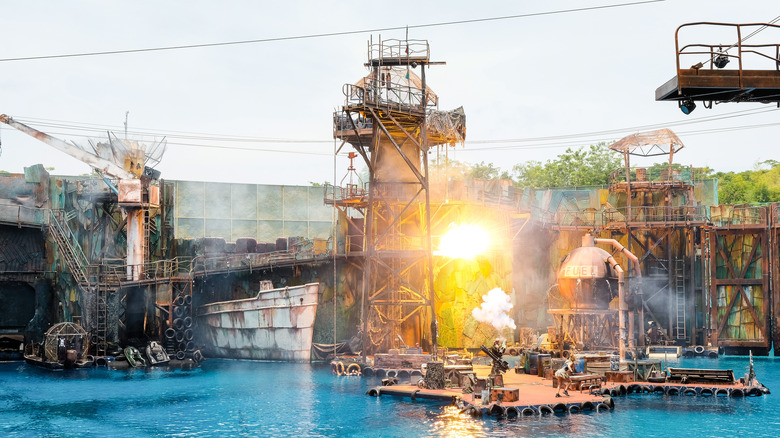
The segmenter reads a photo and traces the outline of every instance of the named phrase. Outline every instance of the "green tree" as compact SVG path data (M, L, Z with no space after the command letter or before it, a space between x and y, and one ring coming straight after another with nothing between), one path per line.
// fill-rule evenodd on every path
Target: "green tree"
M513 171L517 187L524 188L529 187L536 188L609 185L609 175L622 166L622 156L608 148L607 144L602 142L598 144L573 150L569 148L555 159L543 163L532 161L515 165Z

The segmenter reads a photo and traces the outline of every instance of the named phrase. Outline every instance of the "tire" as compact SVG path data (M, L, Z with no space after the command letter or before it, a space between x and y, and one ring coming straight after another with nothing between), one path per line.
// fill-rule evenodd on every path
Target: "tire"
M519 416L520 412L518 408L513 406L510 406L505 409L504 414L507 418L514 418Z
M183 318L185 315L185 308L182 306L175 306L174 309L174 317L179 318Z
M336 363L336 374L340 376L344 375L345 371L344 365L343 362L340 361Z
M412 370L410 374L411 377L422 377L422 372L419 370Z
M619 395L626 395L628 391L627 392L627 388L623 385L621 384L618 388Z
M194 331L191 329L185 329L184 332L184 337L186 341L192 341L192 340L194 337Z
M183 319L179 318L177 318L173 320L173 327L175 330L180 331L184 329L184 323Z
M707 397L713 396L714 392L713 389L709 388L702 388L699 394L700 396Z
M653 387L653 392L656 393L663 394L666 392L664 387L660 385L657 385Z
M174 339L176 334L176 330L171 327L170 327L165 330L165 335L166 339L170 339L170 340Z
M730 389L724 388L719 388L715 390L715 396L724 396L728 397L730 395L729 390Z
M204 356L202 354L200 350L196 350L193 354L193 360L197 362L201 362L204 360Z
M704 347L700 345L698 345L694 347L694 350L695 354L700 355L704 353Z
M730 393L731 397L744 397L745 394L743 390L739 388L733 388Z
M680 391L679 388L673 387L669 387L666 391L666 393L665 394L669 396L676 396L680 395Z
M642 386L641 392L644 393L652 393L653 391L653 387L648 385L644 385L646 386Z
M489 416L501 417L504 416L504 408L497 404L492 404L488 407L487 411Z
M175 306L183 306L185 303L184 297L180 295L175 298L174 303Z
M565 413L568 411L567 406L563 403L556 403L556 404L552 406L553 412L556 413Z
M609 411L610 409L608 405L604 403L599 403L596 407L596 412Z
M697 394L695 389L691 388L687 388L682 391L682 395L687 396L696 396Z
M382 378L387 376L387 373L385 369L379 368L380 369L375 369L375 376L378 377Z
M397 377L398 373L397 370L393 369L386 371L386 376L389 378L393 378Z
M715 359L719 358L718 357L718 353L713 351L710 351L708 354L708 358Z
M580 413L581 411L581 407L578 405L574 404L574 405L569 406L568 411L569 414L573 414Z
M746 395L752 397L762 396L763 394L761 390L758 388L754 387L752 388L751 388L747 391Z
M376 388L370 388L365 394L373 397L377 397L381 394L379 394L379 390Z
M183 343L185 340L185 333L182 331L177 331L175 335L175 341L178 343Z
M188 316L187 315L184 319L183 317L184 323L184 327L187 328L191 328L193 325L193 321L192 317Z
M347 366L346 370L345 370L347 375L361 375L361 368L359 364L357 363L352 363Z
M629 394L637 392L641 392L639 390L639 385L633 384L631 384L626 388L626 392Z
M363 375L367 377L371 377L375 375L374 369L371 367L364 367L362 371Z
M410 370L402 369L397 372L397 377L406 379L411 377L411 372Z
M177 351L176 356L175 356L177 360L184 360L186 356L185 352L183 351Z
M594 402L587 401L585 402L583 402L580 407L583 412L587 411L591 411L595 410L596 406L592 403Z
M609 391L609 395L612 397L615 397L620 395L620 393L618 389L612 389Z

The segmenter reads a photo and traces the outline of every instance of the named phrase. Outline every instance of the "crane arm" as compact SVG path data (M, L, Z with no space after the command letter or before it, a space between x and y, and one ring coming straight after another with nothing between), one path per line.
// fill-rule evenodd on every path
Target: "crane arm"
M81 161L97 170L110 176L122 179L137 179L136 175L115 164L96 155L87 152L62 140L56 138L16 121L12 118L4 114L0 115L0 122L4 123L41 141L68 155Z

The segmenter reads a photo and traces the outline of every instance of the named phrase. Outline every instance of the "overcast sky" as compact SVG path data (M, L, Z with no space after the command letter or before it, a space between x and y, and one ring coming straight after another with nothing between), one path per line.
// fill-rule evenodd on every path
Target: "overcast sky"
M76 128L112 129L122 136L126 113L130 133L168 134L169 146L158 169L166 179L273 184L304 184L333 180L332 112L343 103L342 86L364 77L368 38L404 38L404 30L376 30L410 25L409 38L429 40L433 60L447 63L427 70L428 85L438 94L443 111L463 106L467 116L467 144L454 150L454 159L470 162L489 161L504 169L529 160L546 161L570 148L618 138L649 127L672 127L686 146L676 157L678 162L725 171L750 170L761 160L780 159L775 149L780 132L780 113L776 106L744 103L715 105L713 109L698 108L687 117L672 102L655 102L654 90L675 75L674 33L679 24L697 21L742 23L768 22L780 15L776 1L670 0L604 8L598 7L632 3L618 0L480 2L452 0L444 2L291 1L279 2L241 1L186 1L68 1L5 2L0 20L0 111L65 140L83 141L80 136L101 134ZM89 172L89 167L3 124L0 169L15 172L38 162L55 169L54 174L75 175ZM362 30L351 34L188 49L31 60L7 60L16 58L308 36ZM419 25L517 15L531 16L508 19L425 27ZM724 33L704 42L732 44L737 35ZM780 41L780 32L769 29L753 38ZM346 172L347 158L337 158L337 182ZM649 165L664 158L635 160L632 164ZM724 115L720 120L674 125ZM722 131L722 127L770 126ZM567 139L532 140L571 135ZM555 13L584 7L592 10Z

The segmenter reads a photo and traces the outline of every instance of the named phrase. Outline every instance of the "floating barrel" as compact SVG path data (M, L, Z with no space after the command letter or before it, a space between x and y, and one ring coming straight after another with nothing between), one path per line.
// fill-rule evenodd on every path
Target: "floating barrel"
M552 408L554 413L566 413L568 410L565 404L563 403L556 403Z
M548 405L541 405L538 409L539 416L540 415L544 415L553 414L554 412L553 408Z
M521 414L524 416L531 416L536 415L536 412L534 408L530 407L526 407L522 409Z

